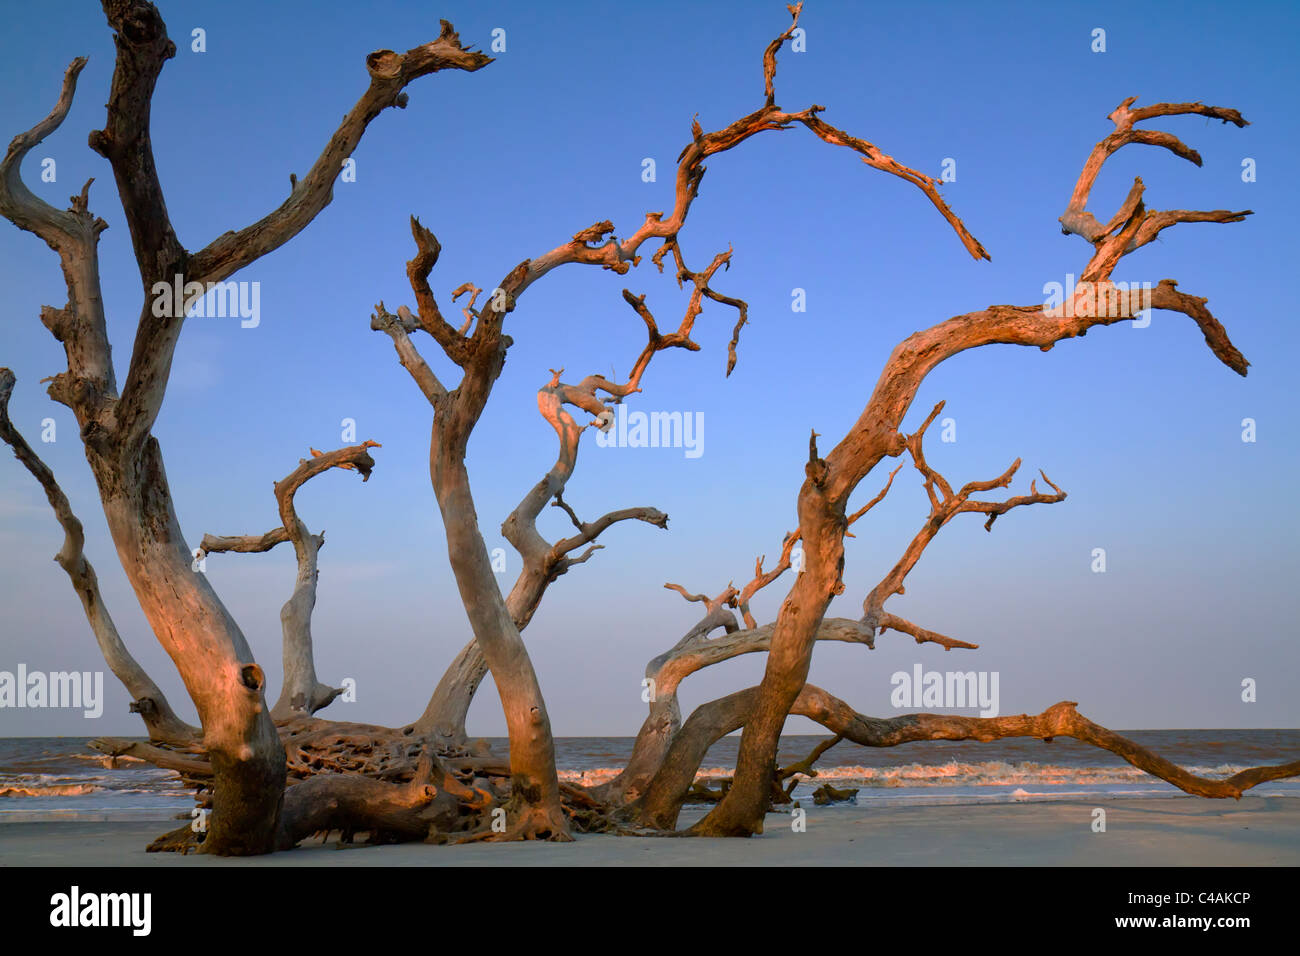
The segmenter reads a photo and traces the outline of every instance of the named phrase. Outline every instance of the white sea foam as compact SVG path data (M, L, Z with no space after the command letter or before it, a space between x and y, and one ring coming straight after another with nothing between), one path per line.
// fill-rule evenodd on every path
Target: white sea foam
M1111 785L1156 781L1148 773L1131 766L1107 767L1077 767L1029 762L1013 763L1001 761L967 762L950 761L942 764L913 763L887 767L839 766L819 769L814 779L800 774L801 782L847 784L865 788L972 787L991 787L1049 785ZM560 771L559 777L566 782L589 786L605 783L617 775L622 768L603 767L584 770ZM1215 779L1230 776L1246 768L1233 764L1221 764L1214 766L1192 766L1184 768L1195 775ZM729 767L700 768L696 780L714 780L732 777L733 771Z

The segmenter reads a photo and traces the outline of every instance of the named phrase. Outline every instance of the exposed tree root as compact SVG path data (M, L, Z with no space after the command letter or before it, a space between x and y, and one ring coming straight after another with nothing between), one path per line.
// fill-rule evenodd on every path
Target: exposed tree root
M552 816L515 795L509 765L499 757L452 747L439 754L424 752L422 739L407 729L298 717L279 724L290 770L276 846L285 850L312 836L337 832L345 845L365 834L367 844L419 841L444 844L530 840L569 841L571 832L644 835L673 833L680 808L687 803L717 804L727 795L732 779L695 779L699 765L712 743L742 726L757 689L751 688L699 707L676 736L644 797L626 805L597 796L601 789L562 784L561 816ZM791 713L809 717L836 733L802 760L773 772L770 807L790 802L797 779L816 777L815 762L841 739L875 748L928 740L996 740L1011 737L1071 737L1116 754L1134 766L1195 796L1238 799L1244 791L1267 781L1300 776L1300 762L1251 768L1221 780L1200 777L1078 714L1075 703L1064 700L1040 714L980 718L925 713L878 719L857 713L848 704L814 685L806 685ZM200 807L210 807L212 775L204 754L103 737L91 743L99 752L131 755L176 772L196 791ZM202 849L204 834L189 823L154 840L148 850L186 853ZM857 791L824 785L813 794L817 806L851 799ZM687 835L714 835L697 823Z
M557 814L522 798L513 797L505 806L492 808L482 823L473 831L446 841L452 843L503 842L527 840L543 840L553 842L572 842L572 838L565 813ZM592 810L584 810L585 814L590 815Z
M178 852L184 854L201 851L203 839L203 834L195 830L192 824L187 824L158 837L147 846L146 852Z
M437 753L425 752L423 740L410 729L329 721L301 715L278 723L286 754L288 778L276 847L285 850L310 837L339 832L341 843L348 844L364 834L366 844L420 841L439 843L544 839L563 842L571 839L570 832L621 832L624 828L610 806L576 785L561 784L560 816L536 812L514 796L510 766L493 754L448 747ZM90 745L103 754L131 756L178 773L186 786L194 788L200 809L210 809L213 770L204 753L196 748L181 751L119 738L98 738ZM181 852L202 851L204 832L189 824L158 837L149 847L150 852Z
M828 784L824 784L813 792L813 803L818 806L824 806L839 802L853 801L859 791L855 788L838 789Z

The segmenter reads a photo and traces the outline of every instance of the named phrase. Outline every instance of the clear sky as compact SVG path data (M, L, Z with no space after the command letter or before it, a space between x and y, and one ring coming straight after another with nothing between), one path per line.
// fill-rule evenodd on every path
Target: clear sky
M1112 727L1300 727L1295 479L1300 435L1292 402L1300 340L1289 306L1294 268L1298 9L1293 4L1117 3L856 5L808 0L805 53L781 53L776 100L787 109L826 105L825 119L933 176L957 161L945 196L993 258L975 263L920 191L795 128L713 158L681 242L695 269L732 244L735 264L714 286L751 304L736 373L723 378L733 312L710 305L696 324L702 352L658 355L629 409L703 413L704 454L688 459L681 449L597 448L589 433L566 498L585 519L618 507L653 504L671 515L669 532L634 522L610 530L602 552L554 583L526 636L558 735L632 735L645 715L639 685L646 661L674 644L699 615L663 583L714 593L749 579L756 555L775 557L793 516L811 427L829 449L857 417L893 344L917 329L995 303L1033 303L1085 264L1089 246L1057 225L1081 165L1118 102L1201 101L1240 109L1252 125L1242 130L1194 116L1158 122L1202 153L1200 170L1162 150L1130 145L1106 165L1090 207L1105 222L1138 174L1152 208L1255 209L1244 224L1178 226L1121 264L1115 278L1152 284L1167 277L1208 301L1253 366L1244 380L1215 360L1186 316L1157 312L1148 328L1115 325L1044 352L1000 346L961 354L928 377L905 424L911 429L943 398L957 441L929 443L929 459L955 483L992 477L1023 456L1019 494L1040 466L1070 494L1065 503L1016 510L986 534L977 516L960 516L941 533L889 609L983 648L949 653L891 632L877 646L819 645L811 678L868 714L890 715L890 674L912 668L998 671L1002 713L1035 712L1063 698ZM340 447L342 419L382 445L369 484L341 471L314 480L297 497L303 520L327 533L314 626L320 678L357 680L358 702L332 705L323 716L398 724L417 717L444 668L468 637L426 469L430 410L368 317L374 303L409 304L410 213L435 230L445 250L431 280L444 308L464 280L491 289L517 263L608 217L623 236L671 201L672 168L695 116L713 130L762 105L761 49L789 23L783 3L163 3L178 55L165 66L153 104L153 145L179 237L192 250L278 206L365 86L364 55L434 39L442 16L485 51L501 27L507 48L478 74L442 73L415 82L407 110L381 114L356 152L357 177L301 236L235 277L260 283L260 325L212 317L189 320L157 430L185 535L261 533L279 524L270 488L312 448ZM520 567L498 524L554 461L555 437L534 406L549 369L626 374L645 329L619 296L626 285L674 327L686 300L648 261L628 276L572 265L532 287L508 322L515 346L470 449L470 473L488 546L507 548L506 587ZM91 208L111 225L100 241L103 287L121 380L140 303L140 287L107 162L86 147L86 133L102 126L114 48L97 5L14 7L0 46L0 136L10 137L47 114L71 58L90 56L68 121L25 162L30 188L61 206L92 175ZM41 304L66 301L55 255L5 222L0 229L0 361L19 375L12 416L36 444L44 417L57 422L57 441L38 445L85 521L105 597L129 646L184 712L193 711L120 572L69 411L47 399L38 381L63 369L62 350L37 319ZM7 454L0 456L0 670L104 670L78 602L52 557L62 536L34 480ZM280 607L294 583L291 550L209 557L207 571L278 688ZM926 516L919 476L909 467L848 543L845 589L830 613L850 617ZM92 722L71 711L0 710L0 735L140 733L111 674L105 716ZM764 661L754 654L694 675L681 692L685 708L758 681ZM504 733L497 694L486 685L471 712L471 734ZM790 581L764 591L754 611L771 621ZM563 514L548 508L542 531L564 534ZM1241 702L1242 679L1258 681L1258 702ZM884 470L863 481L861 502L881 487ZM56 183L39 181L44 157L56 160ZM1107 573L1091 571L1093 548L1106 549ZM1242 442L1242 419L1256 419L1257 442ZM206 53L190 50L192 29L206 30ZM1242 182L1242 159L1255 159L1258 180ZM791 311L793 289L805 289L807 312ZM643 159L657 161L657 182L642 181ZM1106 30L1106 52L1091 52L1094 28Z

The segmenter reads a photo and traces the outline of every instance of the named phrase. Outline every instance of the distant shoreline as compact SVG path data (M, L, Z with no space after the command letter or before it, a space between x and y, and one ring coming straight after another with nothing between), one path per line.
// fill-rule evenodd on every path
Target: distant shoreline
M1174 787L1139 770L1112 753L1063 737L1049 744L1035 738L1012 738L998 741L923 741L890 748L867 748L845 741L823 754L816 764L817 777L799 779L793 797L811 807L813 790L826 782L839 789L857 790L856 801L861 810L900 807L1087 801L1108 807L1125 800L1165 802L1183 795ZM169 820L193 808L193 796L175 774L128 757L111 759L88 748L85 738L0 738L0 822L122 821L149 818ZM1221 779L1246 767L1289 762L1300 753L1300 730L1128 731L1130 737L1198 776ZM557 769L562 780L585 787L609 781L626 766L634 745L633 737L555 738ZM733 773L738 738L723 738L709 751L696 776L714 785ZM805 758L824 735L783 736L778 761L782 767ZM1271 799L1300 798L1300 779L1266 782L1251 794ZM487 737L495 753L505 759L509 741Z

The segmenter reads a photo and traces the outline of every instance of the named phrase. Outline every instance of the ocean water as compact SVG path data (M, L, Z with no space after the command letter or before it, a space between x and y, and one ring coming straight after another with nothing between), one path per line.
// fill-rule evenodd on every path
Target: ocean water
M813 789L826 781L838 788L857 788L857 806L959 804L1071 799L1160 798L1180 795L1181 791L1134 768L1112 754L1064 737L1049 744L1032 738L987 742L923 742L876 750L841 741L817 762L818 777L800 782L793 796L808 803ZM87 738L0 738L0 822L63 819L168 819L192 809L194 800L175 774L129 758L108 758L87 748ZM1200 776L1219 778L1251 766L1289 762L1300 758L1300 729L1265 730L1186 730L1124 731L1125 735ZM573 737L556 739L560 778L578 784L596 784L612 778L625 764L634 742L632 737ZM729 776L734 769L739 736L723 738L709 751L699 775L707 780ZM783 766L804 758L825 736L784 736L778 762ZM1262 796L1300 796L1300 779L1269 782L1250 792ZM489 738L495 753L508 753L505 738Z

